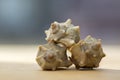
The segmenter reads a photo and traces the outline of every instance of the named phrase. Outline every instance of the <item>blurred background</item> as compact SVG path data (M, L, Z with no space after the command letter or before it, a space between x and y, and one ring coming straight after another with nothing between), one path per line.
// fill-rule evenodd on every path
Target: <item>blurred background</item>
M102 40L103 44L120 44L120 0L0 0L0 44L38 44L45 43L45 37L44 30L48 29L50 25L53 21L63 22L69 18L71 18L74 25L79 25L81 30L81 38L83 39L89 34L93 36L94 37L103 39Z

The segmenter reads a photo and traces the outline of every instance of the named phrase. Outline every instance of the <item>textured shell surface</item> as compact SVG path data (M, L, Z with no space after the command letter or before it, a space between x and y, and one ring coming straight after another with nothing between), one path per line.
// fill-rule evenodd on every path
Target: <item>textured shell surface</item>
M45 30L46 36L46 40L48 41L52 41L52 40L56 42L59 42L65 45L67 46L65 47L70 47L74 44L78 42L79 42L80 38L80 30L79 26L75 26L72 24L70 23L72 22L71 19L68 19L67 21L60 23L56 22L56 21L52 23L49 29L47 30Z
M60 67L68 67L72 64L70 60L68 60L68 58L66 54L66 47L64 45L60 44L55 44L54 42L50 42L50 43L44 45L40 45L39 48L38 53L36 59L37 63L41 66L41 68L45 70L46 69L50 69L55 70Z
M88 36L83 40L79 41L78 43L71 47L70 52L71 50L72 55L71 59L72 61L76 66L76 68L93 68L98 67L101 60L105 55L101 46L101 40L100 39L96 39L90 36Z

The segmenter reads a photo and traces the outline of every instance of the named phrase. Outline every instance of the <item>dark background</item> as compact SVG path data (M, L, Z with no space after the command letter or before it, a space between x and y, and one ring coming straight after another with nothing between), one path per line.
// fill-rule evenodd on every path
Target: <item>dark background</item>
M12 43L19 44L40 44L45 42L44 40L45 36L44 31L45 30L49 28L51 22L55 21L62 22L70 18L72 19L74 25L80 25L81 33L81 37L82 39L89 35L89 34L97 38L101 38L104 45L105 44L120 44L120 0L0 0L0 44L14 44Z

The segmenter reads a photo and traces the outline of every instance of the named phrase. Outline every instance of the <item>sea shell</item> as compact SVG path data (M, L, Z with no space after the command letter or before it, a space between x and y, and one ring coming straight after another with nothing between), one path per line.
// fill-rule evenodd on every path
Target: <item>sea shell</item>
M40 45L39 48L38 53L36 59L37 63L40 65L43 70L49 70L47 69L54 70L55 70L60 67L68 67L73 64L72 63L69 59L68 61L68 58L66 54L66 50L67 50L65 46L61 44L57 44L53 42L50 42L44 45Z
M71 19L69 19L65 22L59 23L55 21L56 22L53 22L48 30L45 30L46 36L46 40L49 41L55 41L55 42L64 44L66 47L70 47L74 44L78 42L79 42L80 38L80 30L79 26L75 26L72 24L70 23L72 22Z
M105 55L102 48L101 44L101 40L100 39L96 39L90 36L88 36L83 40L81 40L76 44L70 48L70 51L72 55L71 58L70 58L73 63L73 65L74 63L77 69L82 68L94 68L98 67L100 62L103 57L105 57Z

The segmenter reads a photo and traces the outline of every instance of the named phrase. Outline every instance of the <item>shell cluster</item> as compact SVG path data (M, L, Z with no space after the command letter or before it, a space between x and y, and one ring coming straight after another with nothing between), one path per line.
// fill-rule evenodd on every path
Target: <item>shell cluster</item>
M101 44L101 40L99 39L94 38L89 35L83 40L80 39L80 28L79 26L75 26L72 24L70 23L72 22L71 19L69 19L66 21L61 23L54 21L56 22L51 23L50 28L47 30L45 30L46 38L44 39L46 39L48 43L43 45L40 45L38 49L38 52L36 58L37 63L40 65L43 70L55 70L61 67L66 67L66 68L72 65L73 63L76 67L76 69L83 68L94 68L99 67L99 64L102 58L106 56L105 55L102 48ZM68 57L67 54L67 50L69 50L71 54L71 57Z

